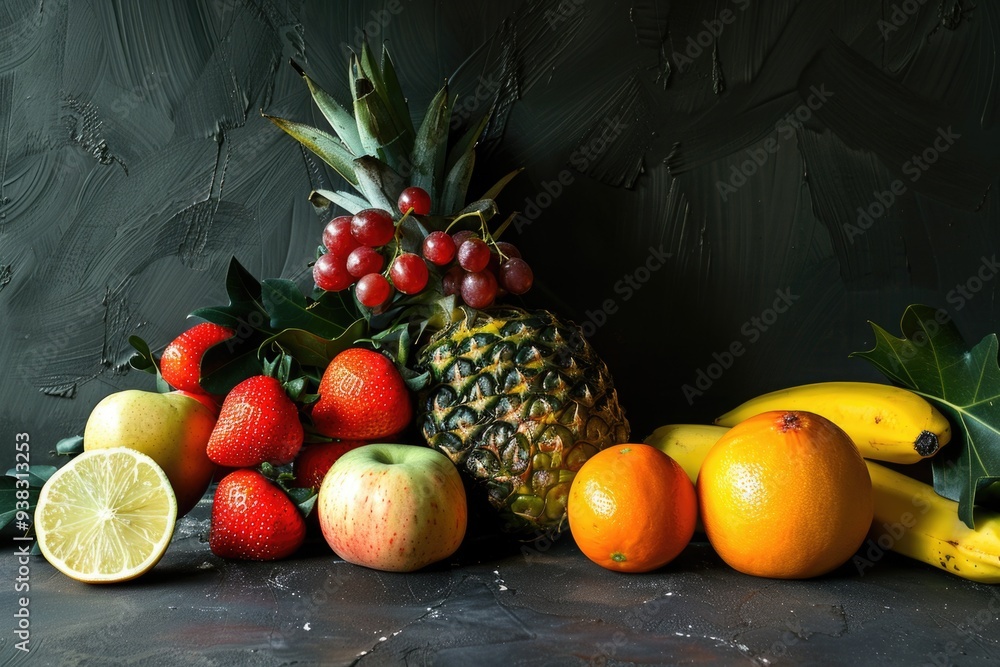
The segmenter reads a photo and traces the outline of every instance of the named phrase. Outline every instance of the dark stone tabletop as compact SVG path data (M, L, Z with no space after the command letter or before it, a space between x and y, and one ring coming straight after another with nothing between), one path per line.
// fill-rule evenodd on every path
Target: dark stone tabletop
M108 586L83 585L64 576L38 556L30 561L30 651L19 651L10 628L0 638L0 665L175 665L541 665L808 664L995 665L1000 663L1000 588L972 583L891 553L859 551L859 559L824 577L805 581L779 581L745 576L725 566L700 534L672 564L647 575L622 575L595 566L578 551L569 534L527 545L471 535L453 559L413 574L382 573L349 564L337 558L317 535L292 559L269 563L227 561L212 555L204 538L208 528L208 500L180 521L171 547L153 571L133 582ZM16 556L0 558L0 572L7 583L17 578ZM5 615L15 609L19 595L8 585L2 598Z

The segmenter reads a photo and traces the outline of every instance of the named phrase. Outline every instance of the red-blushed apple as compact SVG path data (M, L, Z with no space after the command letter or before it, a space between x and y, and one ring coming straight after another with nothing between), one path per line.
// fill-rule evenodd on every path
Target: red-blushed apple
M370 444L351 450L340 457L325 476L316 505L323 535L335 553L348 562L384 571L408 572L414 571L452 555L460 545L466 532L468 509L464 486L455 465L444 455L428 447L397 444Z
M175 492L178 508L178 517L184 515L196 505L207 489L217 467L207 456L206 447L216 420L216 414L199 399L181 392L160 393L137 390L126 390L108 395L94 407L88 419L84 433L84 447L86 451L114 447L126 447L147 454L164 470Z

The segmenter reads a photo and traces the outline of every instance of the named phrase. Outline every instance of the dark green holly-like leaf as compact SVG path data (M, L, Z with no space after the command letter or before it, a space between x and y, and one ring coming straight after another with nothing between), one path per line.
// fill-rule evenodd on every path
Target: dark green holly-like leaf
M257 328L266 323L266 311L262 302L261 285L257 279L244 268L234 256L231 260L226 279L226 290L230 301L229 305L206 307L195 310L191 315L219 325L235 329L239 337L247 328Z
M270 326L275 333L288 329L301 329L331 340L337 338L357 319L344 317L346 311L339 311L326 307L321 302L314 302L310 304L294 282L281 279L267 279L262 282L263 300L270 318Z
M129 344L136 350L136 354L131 357L129 361L130 366L134 369L154 375L156 379L157 390L161 393L170 392L170 387L161 375L157 359L150 349L148 343L138 336L133 335L128 338Z
M966 525L974 527L973 505L987 501L987 488L1000 480L1000 368L997 361L998 343L996 334L991 334L970 349L945 311L922 305L911 305L905 310L900 323L902 338L898 338L871 322L877 340L873 349L852 354L870 361L892 381L923 396L939 407L952 424L954 441L932 460L935 490L940 494L959 502L959 516Z
M225 395L235 386L247 378L262 373L262 365L258 355L258 350L263 334L255 330L245 337L236 337L219 343L209 348L202 357L200 386L210 394Z
M230 301L229 305L205 307L195 310L191 315L233 329L236 335L209 348L203 356L201 366L201 385L208 393L224 395L234 386L245 379L261 372L261 365L256 353L261 341L275 332L269 327L269 316L263 302L261 283L233 257L226 278L226 290Z
M266 340L262 345L262 349L276 343L284 350L298 361L300 365L325 369L331 359L345 349L353 345L356 340L364 336L367 328L365 320L359 319L352 324L339 336L333 339L325 338L306 330L300 329L286 329Z

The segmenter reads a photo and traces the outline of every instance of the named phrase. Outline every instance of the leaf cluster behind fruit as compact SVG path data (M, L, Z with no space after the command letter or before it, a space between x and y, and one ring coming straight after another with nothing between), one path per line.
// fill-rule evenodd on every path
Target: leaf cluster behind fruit
M910 305L905 311L899 323L903 337L896 337L871 322L877 340L873 349L851 354L868 360L892 381L925 397L942 410L954 426L956 443L932 459L935 492L959 503L959 516L968 527L974 527L974 507L977 503L997 506L996 490L1000 482L1000 368L997 363L998 341L996 334L991 334L969 349L958 329L945 313L925 305Z

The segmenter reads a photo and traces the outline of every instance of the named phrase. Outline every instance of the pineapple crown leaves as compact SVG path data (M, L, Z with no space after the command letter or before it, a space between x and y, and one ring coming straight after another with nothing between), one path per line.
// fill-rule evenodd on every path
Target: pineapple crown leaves
M435 94L419 126L414 126L390 54L384 46L379 62L366 40L358 53L352 53L348 71L352 102L350 110L326 92L293 61L292 66L305 82L315 103L334 133L290 120L262 114L333 168L355 191L314 190L309 200L320 209L334 204L353 214L365 208L376 207L393 212L400 192L408 185L421 187L431 195L432 209L429 216L423 216L423 231L446 228L457 217L476 211L487 219L496 213L494 199L519 169L500 180L480 201L464 206L475 164L475 149L493 114L493 108L475 122L448 148L454 98L446 82Z

